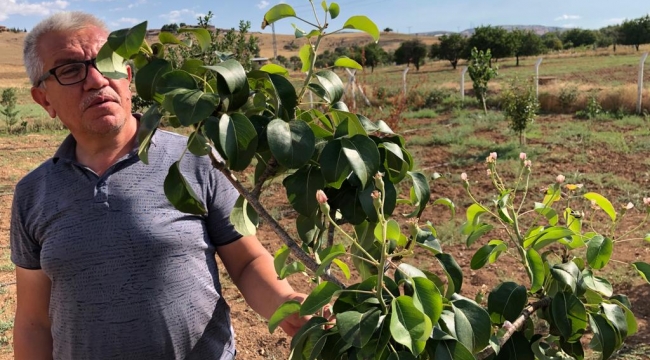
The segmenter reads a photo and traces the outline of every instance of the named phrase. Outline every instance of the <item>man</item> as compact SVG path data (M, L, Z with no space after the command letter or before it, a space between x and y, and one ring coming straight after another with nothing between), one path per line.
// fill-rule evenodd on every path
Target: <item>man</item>
M160 130L153 138L149 156L150 165L143 164L137 157L138 120L131 113L130 68L127 79L114 80L104 77L95 66L94 59L109 34L103 23L92 15L76 12L62 12L43 20L25 39L24 60L32 84L31 95L53 118L57 116L71 132L54 156L22 179L16 186L11 223L12 261L16 264L17 302L14 335L15 359L229 359L234 357L235 349L228 307L221 295L215 252L251 307L267 319L286 300L303 300L306 295L294 292L286 281L277 280L271 256L254 237L237 234L227 218L238 195L225 178L211 167L208 158L185 154L180 168L209 210L204 217L177 212L163 194L163 182L170 165L181 157L187 138ZM292 336L307 319L294 316L280 325Z

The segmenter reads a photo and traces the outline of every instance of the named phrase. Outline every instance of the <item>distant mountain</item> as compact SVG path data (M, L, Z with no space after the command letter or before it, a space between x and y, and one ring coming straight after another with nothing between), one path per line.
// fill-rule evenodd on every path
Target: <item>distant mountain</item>
M497 25L496 27L500 27L505 29L509 31L518 30L530 30L534 32L539 35L542 35L549 32L562 32L568 30L568 28L560 27L549 26L535 25ZM428 32L418 33L418 35L427 36L441 36L447 34L452 34L458 32L448 31L432 31ZM472 28L461 31L460 34L468 37L474 34L476 28Z

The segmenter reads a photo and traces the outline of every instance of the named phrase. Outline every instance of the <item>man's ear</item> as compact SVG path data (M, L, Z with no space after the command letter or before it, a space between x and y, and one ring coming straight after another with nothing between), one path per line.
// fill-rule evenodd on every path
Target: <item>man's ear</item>
M44 88L40 87L31 87L31 93L33 100L44 108L52 118L56 118L57 115L55 110L47 98L47 96Z

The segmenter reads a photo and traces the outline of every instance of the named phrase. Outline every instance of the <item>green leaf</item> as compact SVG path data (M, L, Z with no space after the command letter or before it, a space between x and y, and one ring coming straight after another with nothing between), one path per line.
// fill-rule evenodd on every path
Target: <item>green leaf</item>
M488 297L488 310L491 320L496 324L503 324L506 320L513 322L517 319L527 304L528 300L526 288L513 282L503 282L495 287L490 293Z
M302 359L309 353L313 351L319 352L320 342L320 338L325 335L323 328L323 326L328 320L321 317L312 317L303 325L293 337L290 344L292 351L290 359Z
M394 183L398 183L403 180L407 173L412 167L407 157L405 160L405 155L399 145L389 142L384 142L378 146L382 157L384 161L383 165L386 170L388 178Z
M259 69L263 71L273 74L275 74L283 76L289 76L289 71L285 68L279 65L275 64L266 64Z
M340 101L344 93L344 86L340 78L334 72L327 70L317 71L314 75L317 79L325 92L324 100L331 104L336 103Z
M633 262L632 265L646 282L650 283L650 266L648 263L642 262Z
M646 242L650 242L650 233L646 234L644 239Z
M447 291L445 295L446 298L450 298L454 293L460 293L463 281L463 276L462 271L460 267L453 257L449 254L445 253L441 253L435 255L441 265L447 276L448 280L448 284Z
M601 306L603 314L614 327L619 334L623 341L628 335L628 325L625 312L623 308L615 304L602 303Z
M494 250L498 245L491 245L487 244L489 245L485 245L478 249L471 259L470 264L471 269L476 270L481 268L486 265L490 256Z
M209 154L211 150L211 147L208 140L203 136L199 129L196 129L188 138L188 143L187 147L189 151L193 154L197 156L203 156Z
M411 297L405 296L400 296L392 300L391 306L392 312L391 311L390 327L391 333L395 341L405 346L416 355L419 354L418 350L423 350L422 344L418 344L426 341L430 334L433 328L430 318L416 308ZM339 320L337 314L337 325Z
M411 197L416 200L412 204L417 208L410 214L406 217L414 217L414 216L419 218L426 207L430 198L431 193L427 178L425 175L419 172L415 172L409 171L408 174L411 178L413 184L411 190Z
M313 289L312 291L304 301L301 307L300 312L300 316L311 315L322 309L325 305L329 303L336 292L341 290L340 286L336 284L326 281L324 281Z
M188 73L199 77L203 77L206 74L207 70L204 65L204 61L197 59L185 59L180 69Z
M277 21L287 17L296 17L296 13L294 9L290 5L284 4L279 4L274 6L265 13L264 18L262 25L262 29L271 24Z
M484 235L488 233L494 228L492 225L486 224L480 224L480 225L473 227L472 226L472 230L468 235L465 241L466 242L466 246L470 246L478 240Z
M180 89L197 90L198 86L195 80L192 75L185 71L181 70L175 70L162 74L157 83L157 87L155 92L162 94L174 94L178 93Z
M236 171L241 171L247 168L255 155L258 143L258 134L252 122L244 115L240 113L233 113L230 115L224 113L218 121L214 118L209 118L205 125L206 133L217 146L219 152L227 162L229 168Z
M418 227L418 231L416 237L416 243L429 251L434 255L442 253L440 242L434 235L434 234L428 231L424 231Z
M559 284L561 290L566 292L575 293L577 284L581 277L581 273L577 265L573 262L569 262L561 264L557 264L550 268L550 272L552 276Z
M478 204L474 203L475 204L470 205L466 211L467 224L470 226L470 229L474 226L478 225L480 221L480 216L488 211L482 205Z
M337 244L329 247L318 252L319 258L321 262L315 274L317 276L322 275L332 261L338 257L343 256L347 254L345 247L341 244Z
M291 300L282 304L273 314L269 320L268 327L270 333L273 333L283 320L295 313L299 313L301 305L299 301Z
M337 59L334 64L335 67L351 68L352 69L362 70L363 69L361 65L354 60L349 58L349 57L344 56Z
M246 236L255 235L257 227L259 224L259 217L257 213L244 197L240 195L230 215L230 221L241 235Z
M587 245L587 260L590 266L594 269L601 269L606 266L610 259L613 252L613 242L610 238L597 235L590 239Z
M276 274L280 275L290 255L290 250L288 246L284 245L281 247L275 252L274 257L274 266L276 273Z
M531 348L531 345L528 340L522 332L515 332L507 342L502 346L500 351L495 360L509 360L513 359L520 360L535 360L535 356Z
M210 49L211 43L211 39L209 31L206 29L198 27L200 28L182 28L177 31L180 33L189 33L193 34L196 38L202 51L204 52Z
M182 44L182 43L175 35L170 32L166 31L161 31L158 36L159 41L163 44L177 44L175 45Z
M338 17L338 16L340 12L340 8L338 4L336 3L331 3L328 9L331 19L333 20Z
M613 206L609 200L603 196L597 193L590 192L590 193L583 194L585 198L593 202L604 211L608 215L609 215L612 221L615 222L617 215L615 210Z
M452 340L436 341L435 352L431 357L432 359L439 360L475 360L475 358L469 350L461 343L454 339Z
M532 244L532 246L535 250L539 250L546 246L554 243L561 239L575 235L575 233L569 229L562 227L549 227L542 231L535 239ZM531 245L527 238L524 242L524 247L527 248Z
M582 272L582 283L590 289L596 292L608 297L612 296L613 292L612 285L607 280L594 275L590 270L586 270Z
M293 208L300 214L310 217L316 212L319 207L316 197L316 191L324 188L325 184L322 174L318 168L312 166L303 168L288 176L283 180L283 184L287 193L287 197Z
M156 92L156 89L159 81L163 75L173 70L171 63L162 59L155 58L149 63L138 71L135 78L136 91L141 98L145 100L152 100Z
M375 23L371 21L368 17L360 15L350 17L343 26L344 29L353 29L362 31L370 35L376 43L378 41L380 33L378 28Z
M311 68L313 60L315 56L315 53L313 47L309 44L305 44L300 50L299 54L300 60L301 58L302 67L301 71L304 72L308 72Z
M470 300L462 298L452 302L454 314L456 335L457 339L473 352L478 352L488 346L491 333L491 323L490 316L481 306Z
M535 293L542 289L544 283L545 277L545 269L544 262L542 258L536 250L531 248L526 251L526 261L531 272L532 277L532 281L530 291L531 293Z
M351 273L348 265L342 261L338 259L334 259L331 261L339 267L339 268L343 273L346 279L349 280L351 277Z
M447 207L448 207L451 212L451 219L455 218L455 215L456 207L452 200L451 200L447 198L439 198L432 203L435 205L443 205Z
M580 339L587 327L587 313L583 304L575 295L563 292L558 292L553 298L551 304L551 311L553 319L553 323L559 330L562 336L569 342L574 342Z
M125 59L113 51L107 43L98 51L96 65L98 70L106 77L112 79L125 79L128 77L127 68L124 62Z
M635 335L638 331L638 325L635 317L633 313L628 306L619 301L615 299L611 299L609 300L618 305L624 312L627 329L627 337Z
M146 36L147 21L145 21L129 29L125 29L114 31L108 36L108 40L107 42L114 52L126 59L130 59L134 55L138 54Z
M138 141L139 145L138 154L143 163L148 164L148 154L151 143L151 139L158 127L162 118L162 114L160 113L158 104L153 104L140 119L140 125L138 131Z
M174 206L179 211L196 215L204 215L207 211L201 201L180 171L180 160L170 166L169 171L164 181L164 192L168 199Z
M341 145L342 151L346 158L353 172L359 179L364 189L366 185L378 171L379 169L380 158L378 149L375 143L371 139L366 136L360 135L356 135L348 139L346 138L341 139Z
M546 204L536 202L534 205L535 212L539 214L544 216L549 222L550 226L556 226L559 218L557 213L552 207L548 206L544 205Z
M270 149L276 159L281 165L290 169L296 169L307 163L310 160L315 148L315 137L313 132L309 126L303 121L298 120L289 122L288 123L279 119L275 119L268 124L267 131L267 137Z
M250 88L245 69L237 60L230 59L213 66L205 66L206 69L213 71L217 74L217 91L222 100L221 106L227 111L233 111L239 109L247 103L250 95Z
M374 308L364 313L353 311L349 311L337 314L336 323L342 338L346 340L347 343L355 347L360 348L364 347L370 340L380 320L381 310Z
M416 277L412 279L412 284L414 292L413 296L414 304L418 309L428 316L432 324L437 324L443 309L442 296L438 289L432 281L426 278L420 277Z
M617 334L614 328L603 315L595 314L589 314L589 322L594 335L590 344L591 348L602 353L602 359L609 359L616 349L617 340Z
M176 115L183 126L190 126L208 118L213 113L218 102L218 98L215 94L209 93L205 93L200 90L182 90L173 97L173 107Z

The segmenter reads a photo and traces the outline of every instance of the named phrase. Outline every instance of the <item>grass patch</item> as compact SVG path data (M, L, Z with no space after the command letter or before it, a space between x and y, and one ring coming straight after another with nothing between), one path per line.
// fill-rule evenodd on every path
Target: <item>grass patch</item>
M417 111L411 111L403 113L402 116L405 119L425 119L429 118L430 119L438 117L438 115L436 111L432 109L421 109Z

